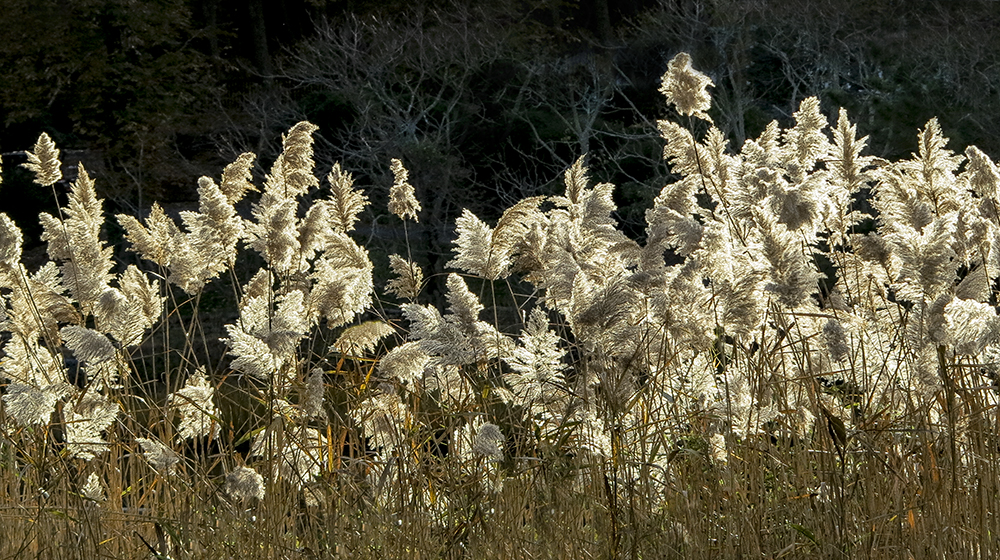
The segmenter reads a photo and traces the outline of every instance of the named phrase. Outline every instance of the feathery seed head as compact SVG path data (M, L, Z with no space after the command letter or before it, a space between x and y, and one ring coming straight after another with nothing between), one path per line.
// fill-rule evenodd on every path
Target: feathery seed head
M239 466L226 475L225 491L232 499L244 501L254 498L258 500L263 500L265 493L264 480L262 475L252 468L244 466Z
M79 361L91 365L95 365L112 360L116 352L115 347L106 335L91 329L74 325L61 328L60 333L65 344L74 354Z
M691 58L688 53L680 52L668 64L668 69L661 79L660 92L666 96L668 103L674 104L680 114L687 116L694 116L712 122L707 112L711 106L711 98L705 88L716 85L708 76L694 69L691 64Z
M234 204L243 198L247 191L255 191L259 190L251 183L252 175L251 171L256 155L250 152L246 152L239 155L236 160L226 166L222 175L221 190L226 197L229 204Z
M831 159L826 166L833 171L832 180L848 193L852 194L862 187L871 178L864 171L874 163L875 158L871 156L862 156L861 154L868 142L868 137L856 138L857 126L850 123L845 109L841 108L839 112L837 125L833 133L834 143L831 150ZM847 199L837 201L843 205L850 203Z
M21 231L12 220L8 217L6 213L0 213L0 266L14 268L21 259L22 245L23 238Z
M414 187L408 181L408 172L399 159L391 159L391 169L394 175L394 183L390 189L390 200L388 206L389 211L404 220L408 217L412 219L419 223L418 214L421 210L421 206L415 197Z
M302 121L293 126L283 140L283 151L280 157L282 163L281 167L284 183L289 192L289 196L298 196L307 192L310 187L318 186L319 182L313 174L313 141L312 134L319 128L308 121Z
M565 196L571 204L575 204L579 202L579 198L581 194L587 187L589 181L588 170L584 162L586 156L582 155L576 159L572 166L568 168L564 174L564 183L566 187Z
M968 162L964 175L973 191L985 198L995 198L1000 187L1000 171L992 160L984 153L975 146L969 146L965 152Z
M386 337L395 334L395 330L388 324L382 321L367 321L358 325L346 328L334 344L337 350L345 355L361 357L370 352Z
M971 356L978 355L989 344L995 343L1000 337L1000 319L992 305L971 300L966 300L955 298L945 306L944 312L945 318L945 331L950 341L954 346L957 353Z
M146 438L136 438L136 442L142 446L144 457L151 467L159 474L165 476L170 476L176 474L176 468L181 459L179 455L171 448L159 441Z
M27 152L28 161L23 166L36 174L35 182L42 186L49 186L62 179L61 166L59 159L59 151L50 137L46 133L42 133L35 145L33 151Z
M63 397L71 394L75 388L66 383L47 384L41 387L14 382L8 385L2 399L6 408L6 414L14 419L21 426L32 426L48 424L57 402Z
M446 283L448 290L446 297L449 304L449 310L451 314L458 318L461 324L466 325L471 325L476 323L479 319L479 314L484 308L477 297L470 291L467 284L463 278L457 274L453 273L448 275Z
M822 131L828 126L827 118L820 112L820 104L817 97L809 97L801 101L799 108L793 115L796 121L796 125L785 133L785 147L786 151L785 164L795 176L797 180L812 170L817 160L829 153L829 141Z
M333 208L330 217L335 227L344 232L352 231L360 213L368 204L368 197L353 187L353 178L351 174L342 170L338 161L333 167L328 177L332 193L331 201Z
M145 221L145 226L132 216L121 214L116 216L120 224L126 231L126 239L132 243L134 251L138 252L142 257L164 267L170 267L180 255L177 246L182 235L174 220L167 216L163 209L158 203L154 202L148 216Z
M394 378L405 384L410 384L420 381L431 359L430 355L423 351L419 342L408 342L391 349L378 363L378 373L385 378Z
M387 282L385 289L388 292L394 294L398 297L412 301L416 300L423 285L423 272L419 265L413 262L404 259L395 253L389 256L390 262L390 268L397 277Z
M99 393L87 392L80 399L66 404L64 410L66 446L70 456L81 458L88 461L108 450L108 442L101 437L101 433L110 427L117 417L120 410L119 404Z
M177 435L180 440L205 436L216 437L219 432L219 421L220 412L214 403L215 389L206 378L204 368L200 367L186 380L184 387L178 391L168 395L167 405L177 409L181 417Z
M88 476L83 485L81 485L79 492L82 497L92 502L101 502L105 499L103 487L100 482L100 478L95 472L91 472Z
M505 439L502 433L497 425L490 423L484 423L479 428L476 433L472 448L472 452L476 454L482 455L492 460L496 460L501 458L503 454L502 449Z

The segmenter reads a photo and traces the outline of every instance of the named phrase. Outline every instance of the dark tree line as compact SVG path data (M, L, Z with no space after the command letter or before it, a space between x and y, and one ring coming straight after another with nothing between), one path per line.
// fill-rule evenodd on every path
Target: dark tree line
M360 0L6 0L0 20L0 152L25 149L44 130L64 149L76 149L108 197L124 210L138 211L153 201L192 200L198 175L215 173L235 154L248 149L260 153L263 173L283 131L302 118L320 124L318 162L342 161L364 185L388 185L388 158L401 157L428 203L428 223L440 223L440 239L463 205L489 218L505 201L557 188L560 171L587 152L596 179L618 183L623 220L637 218L670 173L660 159L654 122L668 111L656 87L668 59L683 49L716 81L713 119L737 146L775 119L786 125L801 98L818 95L828 115L843 105L871 139L871 152L893 159L915 150L915 130L936 114L956 147L974 143L995 156L1000 150L1000 35L1000 5L993 1L807 0L521 0L481 3L468 0L388 1ZM19 177L6 165L5 190Z

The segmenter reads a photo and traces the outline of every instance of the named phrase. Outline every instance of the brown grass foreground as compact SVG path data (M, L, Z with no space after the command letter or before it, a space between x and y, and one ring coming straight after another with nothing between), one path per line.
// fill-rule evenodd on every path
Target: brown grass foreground
M180 226L156 206L145 220L118 216L140 262L117 267L101 235L105 217L84 170L58 216L41 216L51 263L31 272L21 265L21 233L0 214L0 287L4 302L0 460L0 558L331 558L991 558L999 555L997 381L1000 323L995 311L1000 260L999 173L990 158L970 147L963 158L948 151L936 122L927 123L912 160L892 163L870 158L843 111L831 132L814 99L805 99L789 130L774 125L733 153L710 120L709 80L683 54L672 60L661 89L688 126L660 122L667 158L680 178L657 196L642 244L628 238L615 226L611 184L590 185L582 159L567 172L564 195L520 201L492 228L467 211L459 220L444 309L419 304L424 284L421 267L398 254L388 257L394 277L375 298L371 259L349 234L368 200L337 165L329 175L329 197L318 198L308 122L293 127L247 218L235 210L251 184L252 154L244 154L216 180L201 178L199 211L183 213ZM225 327L228 356L219 362L199 315L210 283L228 276L238 317ZM406 223L422 211L401 162L394 161L389 210ZM41 186L60 179L58 151L44 134L28 158ZM870 190L875 216L856 211L861 190Z

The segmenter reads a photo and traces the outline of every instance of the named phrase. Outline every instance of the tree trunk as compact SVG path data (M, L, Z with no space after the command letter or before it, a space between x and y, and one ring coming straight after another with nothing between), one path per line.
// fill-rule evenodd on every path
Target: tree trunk
M249 0L248 5L248 11L250 18L253 52L253 61L257 71L266 78L273 76L273 69L268 44L268 40L264 7L264 0Z
M591 0L591 6L593 17L594 32L598 40L603 47L609 46L613 37L608 0Z

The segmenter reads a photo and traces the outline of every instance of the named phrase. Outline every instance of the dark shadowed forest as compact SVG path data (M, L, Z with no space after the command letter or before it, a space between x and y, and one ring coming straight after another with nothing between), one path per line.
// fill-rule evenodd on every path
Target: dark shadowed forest
M956 146L977 145L987 153L1000 154L1000 34L1000 7L996 1L804 0L627 0L430 1L426 2L326 0L6 0L0 19L0 150L9 153L30 145L45 131L65 150L75 151L99 180L98 188L124 211L138 211L154 200L173 202L195 200L196 180L246 149L275 158L279 133L304 118L318 125L318 162L340 161L366 185L388 185L390 157L402 158L431 207L428 220L450 223L464 205L494 217L503 202L550 189L579 154L587 153L595 177L618 183L625 222L629 207L645 208L668 171L660 158L654 120L668 116L655 89L669 58L683 49L715 81L713 119L737 147L775 120L786 126L802 98L816 95L827 113L842 105L871 139L871 153L889 159L910 155L916 130L935 115ZM18 178L8 177L4 188L13 196Z

